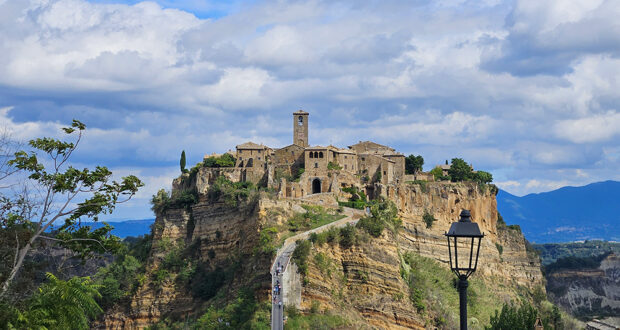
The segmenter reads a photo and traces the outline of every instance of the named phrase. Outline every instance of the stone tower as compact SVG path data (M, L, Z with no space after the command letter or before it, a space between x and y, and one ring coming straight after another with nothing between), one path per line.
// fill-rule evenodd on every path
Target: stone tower
M309 113L302 110L299 110L293 113L293 126L294 130L293 139L293 144L295 144L304 147L308 147L308 119Z

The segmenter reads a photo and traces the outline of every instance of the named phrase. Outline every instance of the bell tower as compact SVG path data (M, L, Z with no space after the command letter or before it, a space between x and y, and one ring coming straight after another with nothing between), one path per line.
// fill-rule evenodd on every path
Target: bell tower
M302 110L299 110L293 113L293 144L295 144L304 147L308 147L308 121L309 113Z

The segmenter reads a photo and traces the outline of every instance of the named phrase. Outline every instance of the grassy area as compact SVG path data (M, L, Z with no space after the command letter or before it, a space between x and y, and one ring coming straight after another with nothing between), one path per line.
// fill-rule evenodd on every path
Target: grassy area
M332 314L329 312L321 312L317 310L313 310L309 315L303 315L299 313L293 308L287 308L285 312L288 318L285 324L284 329L335 329L335 328L351 326L353 324L348 320L341 316Z
M565 243L533 244L533 247L541 252L540 255L544 266L552 263L561 258L568 257L586 258L598 256L607 252L613 252L620 255L620 243L595 240L583 242Z

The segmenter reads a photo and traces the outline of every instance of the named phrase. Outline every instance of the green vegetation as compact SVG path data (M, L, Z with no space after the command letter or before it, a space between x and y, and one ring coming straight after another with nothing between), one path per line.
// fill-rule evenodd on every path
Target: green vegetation
M422 171L424 163L424 158L420 155L416 156L414 155L410 155L405 158L405 170L406 174L414 174L419 171Z
M370 211L371 215L369 217L365 217L359 220L356 227L364 230L374 237L380 237L385 227L389 228L395 235L402 225L402 220L398 218L398 211L395 204L388 200L379 199L371 201L370 205Z
M181 173L185 173L188 172L186 168L186 155L184 149L181 154L180 161L180 167Z
M307 275L308 267L307 261L310 253L312 243L308 240L299 240L296 242L296 246L291 257L297 266L300 274Z
M151 201L151 208L155 214L163 214L167 210L173 208L187 208L197 203L198 199L198 194L195 189L191 190L174 191L171 196L169 192L161 188L156 194L152 196Z
M327 166L327 169L330 170L336 170L338 171L342 169L342 168L338 163L330 161Z
M595 269L600 267L601 261L608 256L612 252L606 252L596 256L581 257L571 256L563 257L558 259L554 262L545 266L544 267L546 273L549 274L560 271L565 270L590 269Z
M537 316L537 312L532 305L524 302L518 307L508 304L504 304L500 313L496 310L494 315L490 319L490 326L485 328L488 330L501 330L524 329L533 329L534 327Z
M437 221L433 215L427 210L425 208L423 216L423 221L426 225L426 228L432 228L434 222Z
M271 306L268 301L258 302L252 289L245 287L239 290L234 300L222 307L214 305L210 306L203 315L199 317L196 321L190 323L191 327L185 322L180 322L170 327L162 327L168 329L250 329L257 329L266 330L270 328L270 320Z
M219 176L209 188L207 195L211 201L224 201L224 203L230 207L237 207L243 202L249 201L249 197L258 197L257 189L252 182L232 182L224 176Z
M260 252L271 256L275 255L277 248L274 243L278 233L277 227L268 227L262 229L260 233L259 244L257 248Z
M333 212L329 212L321 206L301 205L307 211L304 213L298 213L291 217L287 222L287 229L293 232L310 230L338 220L343 218L346 216Z
M202 165L204 167L213 168L234 167L236 163L236 159L230 154L226 153L222 155L218 157L219 156L212 156L208 157L203 160Z
M88 277L74 277L67 281L60 280L51 273L47 273L47 282L42 285L25 304L25 308L21 309L14 306L5 301L0 302L0 323L8 329L89 329L89 321L93 319L103 311L95 300L101 296L98 291L100 286L96 284Z
M495 244L499 254L501 256L503 252L503 246L500 244L496 242Z
M534 248L540 252L543 265L548 265L561 258L571 256L582 258L595 257L607 252L613 252L620 255L620 243L616 242L610 242L595 240L582 242L565 243L533 244Z
M352 323L342 316L332 314L328 312L323 313L317 312L319 311L312 312L308 315L303 315L296 312L290 312L289 308L287 313L288 319L285 325L284 329L336 329L344 327L348 327L352 325Z
M449 175L445 176L443 174L443 170L438 166L437 166L430 171L430 172L434 177L435 181L450 181L451 179L451 177Z
M359 209L364 209L367 205L367 197L365 193L357 187L353 186L351 187L347 187L340 189L344 192L351 194L349 201L341 202L343 201L338 201L339 206L348 207Z

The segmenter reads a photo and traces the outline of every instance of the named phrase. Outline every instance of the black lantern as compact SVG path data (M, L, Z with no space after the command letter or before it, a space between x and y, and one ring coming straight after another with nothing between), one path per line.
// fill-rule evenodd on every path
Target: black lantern
M467 330L467 289L468 285L467 278L476 270L478 259L481 240L484 236L481 232L477 223L471 222L471 215L469 210L462 210L459 221L452 224L449 230L445 235L447 237L451 270L456 274L459 279L458 285L460 298L460 326L462 330Z

